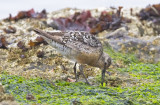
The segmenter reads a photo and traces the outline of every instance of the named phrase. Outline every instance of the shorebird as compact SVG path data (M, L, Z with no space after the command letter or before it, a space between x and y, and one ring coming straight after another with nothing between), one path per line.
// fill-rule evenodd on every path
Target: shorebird
M100 68L102 71L102 77L101 84L103 85L105 78L105 74L106 70L111 64L111 59L108 54L107 54L103 52L103 48L101 43L96 37L96 36L91 34L87 32L81 31L72 31L62 32L64 31L56 32L45 32L38 29L33 29L35 32L41 36L46 40L48 44L55 48L64 56L74 61L75 61L75 63L74 68L73 66L76 81L78 81L76 71L76 65L77 63L81 64L79 67L79 69L85 80L88 85L89 83L85 76L83 72L83 64L87 64L91 66Z

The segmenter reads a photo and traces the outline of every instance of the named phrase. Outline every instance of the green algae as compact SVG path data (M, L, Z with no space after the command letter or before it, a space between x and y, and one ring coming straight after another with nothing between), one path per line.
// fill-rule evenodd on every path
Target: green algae
M83 83L82 82L72 83L64 81L60 81L54 80L52 81L40 78L31 78L27 79L21 76L18 76L10 75L6 73L2 73L0 76L0 80L5 87L6 92L14 96L17 101L21 103L27 104L31 104L58 105L158 105L160 102L160 63L154 64L141 62L136 59L134 55L130 54L131 55L123 54L119 53L112 50L105 49L105 50L113 59L113 63L116 65L117 61L121 61L124 66L120 67L116 67L110 68L109 72L115 69L115 70L120 72L121 73L126 73L132 77L138 79L138 82L133 85L129 87L119 84L115 86L108 86L108 85L101 87L103 86L90 86ZM30 94L35 98L33 99L28 99L26 98L28 94ZM99 75L96 81L99 81L100 76ZM119 82L117 78L114 80ZM133 79L129 77L125 78L131 79Z
M89 86L85 84L80 82L76 83L71 83L63 81L56 81L54 82L54 86L50 81L37 78L26 79L23 77L4 74L1 74L1 80L3 85L5 86L6 92L12 94L18 102L29 103L29 104L34 103L59 105L58 104L70 105L71 104L76 103L76 105L80 104L89 105L126 105L149 104L153 104L157 105L160 101L159 99L160 95L160 83L159 81L155 81L152 83L147 83L139 84L138 86L128 87L120 87L122 86L116 87L109 87L93 86ZM27 94L32 94L35 98L35 100L27 100L26 98Z

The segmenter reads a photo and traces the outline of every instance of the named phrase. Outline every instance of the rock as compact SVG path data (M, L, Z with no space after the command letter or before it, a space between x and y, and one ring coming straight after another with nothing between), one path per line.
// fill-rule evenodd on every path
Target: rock
M14 101L5 101L7 100L0 102L0 105L20 105L20 104Z
M0 105L19 105L17 104L16 104L12 101L14 101L14 97L12 95L5 93L5 89L3 87L1 83L0 84ZM13 102L13 103L12 104L12 102Z
M0 94L3 94L4 93L4 89L2 85L1 84L0 82Z
M110 33L106 35L106 38L110 46L116 51L118 51L126 53L134 54L141 60L149 62L153 62L155 63L159 61L160 61L160 47L159 43L160 43L159 37L153 37L150 39L146 39L148 40L141 38L142 39L138 38L137 38L129 36L128 37L128 32L125 28L121 28L116 30L115 31Z

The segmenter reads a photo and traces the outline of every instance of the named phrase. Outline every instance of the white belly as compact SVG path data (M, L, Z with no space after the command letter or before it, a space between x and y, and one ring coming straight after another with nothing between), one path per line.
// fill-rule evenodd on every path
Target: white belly
M51 46L57 49L61 54L66 56L71 54L71 49L63 45L53 41L51 44Z
M72 51L72 49L65 46L54 41L44 37L45 40L46 38L47 43L53 47L61 54L64 56L65 56L71 60L74 60L72 61L77 62L76 58L75 60L76 52Z

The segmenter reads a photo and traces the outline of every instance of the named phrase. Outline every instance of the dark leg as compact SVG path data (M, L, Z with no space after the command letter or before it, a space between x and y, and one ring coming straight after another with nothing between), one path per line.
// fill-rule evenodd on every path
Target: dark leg
M102 79L101 84L103 87L103 84L105 80L105 75L106 69L106 65L105 65L103 70L102 71Z
M76 83L78 81L77 76L76 70L76 66L77 62L76 61L74 66L75 67L73 67L76 80Z
M85 79L85 80L88 85L90 85L90 84L84 74L83 70L83 66L81 64L79 67L81 73Z

